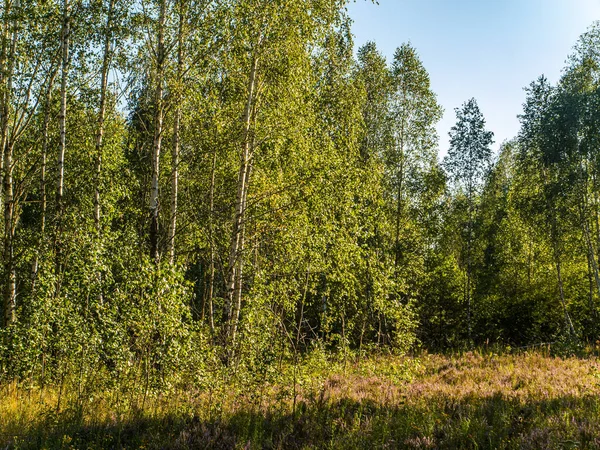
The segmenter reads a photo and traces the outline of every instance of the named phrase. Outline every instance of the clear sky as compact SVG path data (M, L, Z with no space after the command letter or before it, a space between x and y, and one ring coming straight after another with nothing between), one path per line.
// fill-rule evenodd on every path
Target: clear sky
M523 88L543 73L553 83L558 81L566 59L577 39L596 20L600 20L600 0L379 0L379 6L367 0L358 0L349 6L349 13L354 22L353 31L357 48L369 40L375 41L380 51L391 61L395 49L404 42L410 41L417 50L431 78L432 87L445 111L438 128L441 156L447 152L448 132L455 121L454 109L470 98L475 96L486 119L488 128L495 133L494 149L498 149L501 142L516 135L520 126L517 118L525 98Z

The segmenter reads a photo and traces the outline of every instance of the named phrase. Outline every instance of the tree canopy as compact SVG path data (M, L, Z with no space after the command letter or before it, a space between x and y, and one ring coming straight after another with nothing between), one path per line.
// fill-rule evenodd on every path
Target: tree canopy
M355 50L345 0L28 0L4 0L0 12L0 203L2 210L0 378L38 377L40 381L57 380L74 371L88 377L100 371L119 377L146 375L147 383L162 387L176 381L186 369L199 375L218 367L245 367L255 371L316 347L342 352L374 350L404 353L419 345L432 350L467 347L491 341L519 347L544 342L597 340L600 299L600 25L594 24L578 41L556 86L542 76L528 87L518 136L492 152L493 136L474 97L457 108L446 159L439 161L436 127L443 113L418 52L409 42L400 45L389 63L372 41Z

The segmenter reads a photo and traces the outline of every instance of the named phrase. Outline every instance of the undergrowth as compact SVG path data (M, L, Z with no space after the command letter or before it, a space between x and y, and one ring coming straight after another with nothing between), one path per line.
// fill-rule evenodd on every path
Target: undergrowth
M535 352L500 354L490 351L441 356L424 354L413 358L387 355L338 359L317 351L307 355L297 364L282 361L257 376L243 370L214 372L210 381L200 386L182 385L165 392L146 391L138 386L121 386L105 390L83 389L78 383L65 379L61 386L44 387L14 383L3 386L0 404L0 448L98 449L109 448L183 449L188 448L242 449L259 448L287 449L334 448L600 448L600 362L593 355L586 358L563 358Z

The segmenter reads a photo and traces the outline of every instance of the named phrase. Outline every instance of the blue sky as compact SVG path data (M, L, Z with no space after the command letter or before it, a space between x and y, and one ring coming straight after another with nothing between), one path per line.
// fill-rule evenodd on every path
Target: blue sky
M445 155L448 145L448 132L455 121L454 109L471 97L475 97L486 119L488 128L495 133L494 149L498 149L501 142L516 135L519 128L518 115L525 97L523 88L543 73L553 83L558 81L566 59L577 39L595 20L600 20L600 0L379 0L379 6L365 0L358 0L349 6L349 13L354 22L353 31L357 48L369 40L375 41L380 51L391 61L395 48L408 41L416 48L431 78L432 87L445 111L444 116L438 126L440 138L440 154Z

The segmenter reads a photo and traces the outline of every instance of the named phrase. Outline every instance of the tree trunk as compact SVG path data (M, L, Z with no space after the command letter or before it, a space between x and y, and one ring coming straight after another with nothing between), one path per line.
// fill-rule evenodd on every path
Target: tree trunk
M61 47L62 51L61 64L61 77L59 126L60 138L57 165L57 180L56 203L55 217L56 221L55 234L55 265L56 277L55 296L60 295L62 267L62 240L63 226L64 204L64 167L66 144L67 110L67 86L69 66L69 39L70 31L69 0L63 0L63 20L61 38Z
M175 260L175 239L177 219L178 209L178 172L179 158L180 136L180 128L181 112L178 107L175 113L173 144L172 153L171 195L170 214L170 223L168 243L169 251L169 261L172 266Z
M252 169L252 160L250 159L247 171L246 172L245 190L242 202L242 209L244 216L240 225L239 256L237 260L237 266L235 284L233 299L234 305L234 309L231 330L231 342L232 346L235 344L241 309L243 281L243 261L245 246L245 214L247 202L247 194L250 177Z
M598 266L595 255L594 248L592 243L590 234L589 225L586 217L583 217L584 225L584 233L586 240L588 252L588 260L593 270L596 287L600 297L600 276ZM583 216L586 213L582 213Z
M595 254L598 260L600 260L600 214L598 192L596 174L592 172L593 187L594 197L594 209L595 235L596 241Z
M60 224L62 220L61 217L64 211L63 199L64 193L64 165L66 142L67 97L67 85L69 58L69 40L70 28L69 5L69 0L63 0L63 20L61 40L62 56L61 81L61 90L60 88L61 102L59 119L60 137L58 160L57 198L57 218Z
M112 34L111 25L112 27L113 12L116 0L110 0L106 22L106 28L104 38L103 58L101 71L100 100L97 123L95 175L94 208L94 219L98 243L99 245L102 240L101 213L101 183L103 152L103 141L105 129L106 109L106 102L108 82L108 75L110 66L111 54L110 49ZM100 269L100 255L96 254L96 265L98 270L97 277L100 290L98 296L99 303L103 303L103 275Z
M589 172L586 164L581 161L579 165L580 190L580 199L579 210L581 218L581 222L586 244L588 256L588 262L591 266L593 272L597 290L600 296L600 277L593 243L588 219L589 205L588 197L589 185Z
M10 142L5 146L4 157L4 240L4 275L5 279L4 294L4 316L5 325L9 325L15 321L16 300L16 276L14 264L14 212L13 179L12 175L13 171L13 146Z
M563 309L565 321L565 326L571 336L575 336L574 328L567 309L562 276L561 257L559 249L559 233L557 219L553 205L549 205L552 211L550 220L551 222L551 238L553 254L556 269L559 294L559 298Z
M399 246L400 238L400 230L402 211L402 203L404 175L405 158L404 149L404 145L405 137L404 133L406 120L404 111L403 110L400 127L400 147L399 151L400 161L398 175L397 209L396 216L395 232L394 267L396 272L398 267L400 258ZM406 99L406 89L403 85L402 93L404 99Z
M169 261L172 266L175 261L175 239L177 222L178 206L178 189L180 140L181 106L182 97L181 93L182 87L183 59L183 30L184 16L183 11L180 11L178 36L178 42L177 75L175 93L175 114L173 130L172 162L171 179L170 225L168 241Z
M94 220L98 237L101 238L101 204L100 191L103 151L103 141L105 130L106 102L108 78L111 56L110 48L112 35L111 29L113 17L113 12L116 0L110 0L106 25L104 40L103 57L101 73L100 100L97 122L96 149L94 207Z
M45 95L42 140L41 170L40 179L40 191L41 213L40 234L38 244L38 250L35 257L32 269L32 292L35 292L35 288L36 284L39 267L39 259L42 251L45 238L47 207L46 178L47 162L47 158L49 142L49 127L51 115L51 105L52 91L57 71L54 68L49 80Z
M571 336L575 336L575 331L569 314L566 305L563 282L562 278L561 269L561 261L556 249L555 250L555 262L557 274L557 278L560 298L561 304L563 308L565 319L565 325L569 332Z
M467 308L467 317L468 337L470 346L472 342L472 313L471 290L471 279L470 256L470 242L467 243L468 249L468 254L467 258L468 258L466 274L466 286L465 293Z
M4 207L4 230L3 255L4 277L4 325L7 326L15 322L16 316L16 276L14 264L14 207L13 184L13 163L14 141L9 134L9 116L13 84L13 77L18 31L18 20L17 16L11 24L12 28L8 58L4 80L5 82L2 109L2 145L3 190L2 194ZM18 0L13 5L15 10L20 7Z
M208 295L207 293L209 308L209 321L211 330L214 334L215 329L214 320L214 308L213 303L215 271L215 259L216 255L214 243L214 202L215 178L217 155L216 148L213 154L213 158L211 172L211 180L209 196L209 205L210 209L209 216L209 230L210 252L210 268L208 288Z
M158 243L159 209L159 170L161 147L162 142L164 113L163 106L163 81L165 57L165 49L164 38L166 18L166 0L162 0L160 6L158 30L157 49L156 53L157 57L155 100L154 135L153 142L152 165L152 179L150 201L150 214L151 218L150 233L150 258L157 264L159 260Z
M588 251L587 265L588 267L588 306L591 312L595 315L594 300L594 283L592 271L592 265L590 255Z
M472 345L472 298L471 294L472 286L472 251L473 229L473 214L474 202L473 198L474 192L473 184L472 180L469 180L467 189L468 203L467 241L466 244L467 248L466 281L465 298L467 306L467 324L469 345Z
M11 47L10 34L10 29L11 25L8 13L11 5L9 0L5 0L4 5L5 19L2 25L2 32L0 52L0 144L0 152L3 153L8 139L8 131L10 104L10 91L8 84L12 72L7 65L11 65L13 60L8 54ZM4 158L0 156L0 202L3 201L2 195L3 183L2 179L4 172Z
M229 273L227 285L227 298L226 307L227 323L226 342L234 346L241 306L243 258L245 210L252 156L251 140L251 124L258 60L254 57L252 63L247 92L247 99L243 119L244 126L243 133L243 140L238 178L238 184L229 256Z
M395 236L395 264L394 266L397 271L400 260L400 253L399 249L400 243L400 228L402 216L403 208L403 204L402 200L403 192L404 170L404 158L403 151L401 148L401 161L399 171L399 182L397 196L397 209L396 213Z

